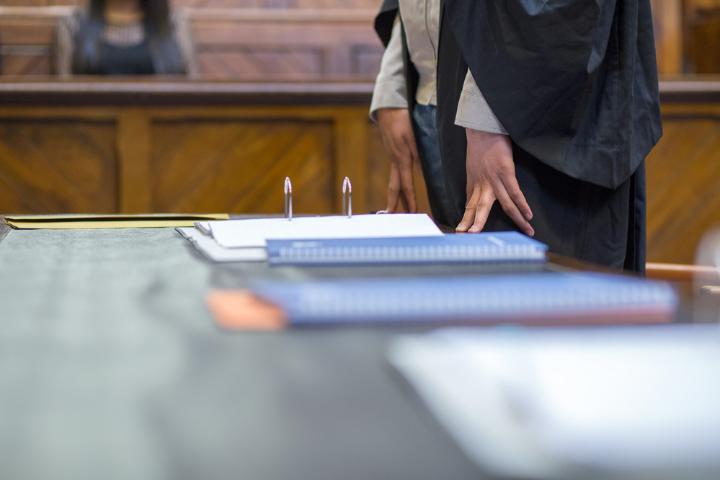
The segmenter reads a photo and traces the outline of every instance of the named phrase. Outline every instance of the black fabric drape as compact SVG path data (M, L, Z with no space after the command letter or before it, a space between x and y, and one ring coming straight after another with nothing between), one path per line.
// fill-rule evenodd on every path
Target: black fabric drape
M645 263L645 172L643 158L627 178L612 189L584 179L573 178L570 171L563 171L562 164L542 158L525 148L522 141L517 141L511 132L514 159L518 181L535 215L532 222L538 240L548 244L552 252L608 266L643 272ZM465 129L455 125L455 115L468 66L453 29L447 26L447 11L443 12L441 29L438 86L438 120L442 158L449 190L455 209L455 223L462 218L466 197L466 140ZM517 230L515 225L497 203L492 209L485 227L486 231ZM581 164L600 162L591 148L583 155L572 157ZM480 86L487 99L506 95L485 90ZM512 117L519 123L526 121L520 112ZM621 149L624 139L619 135L614 138ZM508 128L502 113L495 112L503 123ZM545 132L538 130L538 138L542 138ZM544 91L541 87L534 95L540 95Z
M650 0L509 0L501 2L488 0L444 0L445 16L442 28L451 30L462 56L493 111L517 144L542 162L570 176L597 185L614 188L625 182L642 162L661 135L658 86ZM438 76L448 76L442 67Z

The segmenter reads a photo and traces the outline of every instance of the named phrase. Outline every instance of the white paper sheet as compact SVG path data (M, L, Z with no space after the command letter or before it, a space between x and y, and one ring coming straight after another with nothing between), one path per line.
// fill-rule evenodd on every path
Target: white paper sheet
M195 228L177 228L177 231L185 238L202 254L207 258L216 262L261 262L267 260L267 254L266 249L262 247L258 248L254 247L246 248L225 248L217 244L214 239L204 234Z
M345 216L297 217L290 220L281 218L248 219L217 222L210 222L209 226L213 236L219 245L228 248L251 247L265 247L267 239L320 239L408 237L441 236L442 232L426 214L386 214L384 215L356 215L351 218Z

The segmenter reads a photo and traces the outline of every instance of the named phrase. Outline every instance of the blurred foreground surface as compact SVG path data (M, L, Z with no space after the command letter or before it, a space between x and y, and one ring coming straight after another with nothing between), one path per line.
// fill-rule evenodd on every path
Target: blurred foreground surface
M105 479L260 478L266 479L395 478L482 478L487 472L472 462L388 361L388 353L397 337L414 331L384 329L298 330L277 334L234 334L217 330L203 302L210 288L243 286L259 278L284 278L300 282L310 274L300 269L269 269L264 265L213 266L196 257L190 246L172 230L93 231L10 231L0 244L0 372L0 477L16 479ZM318 268L312 275L333 276L342 272ZM393 274L381 269L373 274Z

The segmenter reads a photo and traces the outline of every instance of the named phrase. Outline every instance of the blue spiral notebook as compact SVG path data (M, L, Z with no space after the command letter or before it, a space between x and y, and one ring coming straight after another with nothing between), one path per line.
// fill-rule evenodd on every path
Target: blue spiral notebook
M470 324L517 323L539 324L586 323L596 324L617 323L659 323L669 321L673 316L677 302L676 294L668 284L632 277L608 274L547 272L530 274L451 277L334 279L297 283L278 282L266 283L245 291L217 291L208 296L208 303L218 324L226 328L256 329L275 329L293 326L448 324Z
M371 264L469 263L518 262L544 262L546 258L547 245L516 232L493 232L474 234L451 234L433 237L391 238L323 239L313 240L267 240L268 262L273 265L346 265Z

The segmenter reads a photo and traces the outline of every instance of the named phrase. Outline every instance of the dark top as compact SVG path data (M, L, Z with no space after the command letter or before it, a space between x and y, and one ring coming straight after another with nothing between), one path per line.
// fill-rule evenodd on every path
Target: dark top
M147 39L140 44L129 46L118 46L110 44L105 41L100 42L98 63L89 74L108 75L151 75L156 73L150 48Z
M175 75L188 73L188 68L178 35L178 30L173 22L166 28L152 31L146 26L144 39L140 44L130 46L110 44L103 38L104 22L88 18L85 12L80 11L66 20L67 35L60 35L60 39L70 37L71 47L70 70L73 74L88 75Z

